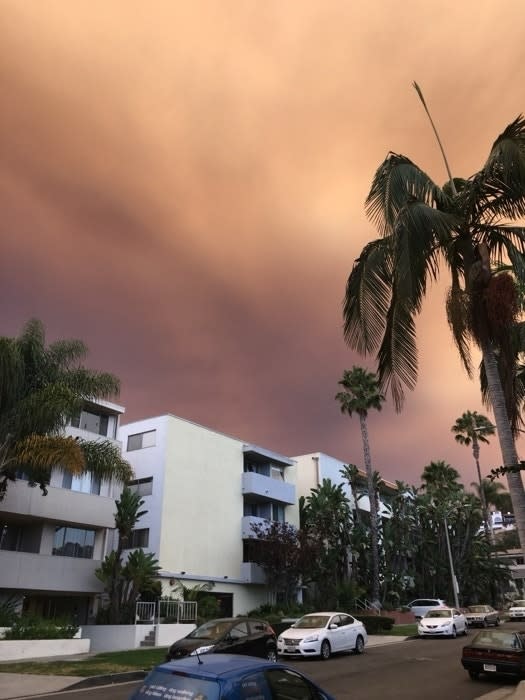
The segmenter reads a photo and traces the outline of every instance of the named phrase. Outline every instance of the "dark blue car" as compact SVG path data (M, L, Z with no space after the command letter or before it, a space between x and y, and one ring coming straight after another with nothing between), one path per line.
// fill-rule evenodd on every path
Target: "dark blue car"
M129 700L336 700L310 679L285 664L270 662L254 657L225 654L206 654L197 656L188 656L178 660L159 665L146 677L141 687L134 692Z

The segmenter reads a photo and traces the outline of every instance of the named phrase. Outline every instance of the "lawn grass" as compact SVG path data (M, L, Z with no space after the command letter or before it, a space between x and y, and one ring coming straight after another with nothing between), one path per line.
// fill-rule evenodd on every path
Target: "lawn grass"
M68 660L62 659L52 661L48 660L21 661L5 662L0 663L0 673L17 673L64 676L73 676L86 677L140 670L148 671L165 660L167 647L146 648L96 654L87 656L85 658Z

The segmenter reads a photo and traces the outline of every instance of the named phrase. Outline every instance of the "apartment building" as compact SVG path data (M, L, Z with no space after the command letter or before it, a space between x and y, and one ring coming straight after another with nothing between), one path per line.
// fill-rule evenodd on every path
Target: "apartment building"
M71 616L81 624L92 621L96 611L97 599L103 592L103 586L94 573L115 543L115 502L123 486L95 480L88 474L76 478L56 467L52 473L48 494L44 496L38 487L30 488L22 473L16 482L9 485L6 496L0 503L0 599L17 598L23 610L48 617ZM66 434L88 440L109 440L119 445L117 434L120 418L124 411L124 407L105 401L86 403L81 413L66 429Z
M344 462L321 452L317 452L293 457L293 459L297 466L297 497L307 497L313 489L321 485L324 479L328 479L334 484L341 484L354 509L358 508L366 512L370 512L370 505L368 493L353 493L341 474L341 470L346 466ZM390 517L390 511L387 505L394 494L398 491L394 483L384 480L380 492L380 517ZM359 470L366 491L366 472Z
M298 511L295 485L296 467L293 460L269 450L218 432L173 415L164 415L122 425L119 430L124 458L131 463L137 477L131 486L142 496L147 513L141 518L133 535L132 545L154 553L159 561L164 595L170 595L177 580L189 587L209 581L214 583L211 593L220 601L222 615L234 615L244 613L268 601L268 595L262 570L249 560L247 540L254 536L251 523L281 520L298 526Z

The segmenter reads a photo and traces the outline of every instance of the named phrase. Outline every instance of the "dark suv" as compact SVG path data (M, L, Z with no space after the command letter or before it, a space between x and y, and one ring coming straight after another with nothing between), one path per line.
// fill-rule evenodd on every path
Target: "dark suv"
M239 617L235 618L225 618L207 621L188 634L171 645L166 656L167 661L175 660L182 657L210 653L228 653L248 655L264 658L273 661L277 661L276 638L274 630L267 622L257 619L246 617Z

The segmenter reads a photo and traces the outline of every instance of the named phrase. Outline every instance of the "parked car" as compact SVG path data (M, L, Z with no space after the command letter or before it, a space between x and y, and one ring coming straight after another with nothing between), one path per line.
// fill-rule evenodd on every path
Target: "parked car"
M335 612L319 612L305 615L298 620L289 628L280 634L277 641L277 652L280 657L293 656L312 657L319 656L326 661L333 653L354 651L357 655L363 653L368 639L366 630L362 622L345 613Z
M305 698L319 700L335 700L332 696L305 675L281 663L274 663L252 657L226 654L208 654L203 657L187 656L176 661L162 664L150 672L141 685L131 696L129 700L174 700L178 698L198 700L279 700L283 698Z
M490 625L499 626L500 622L500 613L491 606L481 604L483 605L475 605L469 606L466 610L465 615L468 625L471 627L475 626L486 627Z
M274 630L266 621L247 617L238 617L234 618L224 618L207 621L182 638L175 642L169 647L166 659L168 661L183 657L211 653L221 653L249 655L264 658L270 661L277 661L276 644L276 636Z
M430 610L436 608L446 606L446 602L442 599L417 599L410 602L406 607L408 607L414 615L416 619L421 618Z
M418 633L419 637L444 636L455 638L459 634L467 634L468 630L468 624L465 616L460 610L453 608L443 607L430 610L427 614L420 619L418 625Z
M461 661L463 668L468 671L471 679L476 680L481 674L510 676L519 679L525 675L525 633L514 631L507 631L501 630L483 630L477 633L469 645L463 647Z
M509 619L525 619L525 600L515 600L512 604L508 611Z

